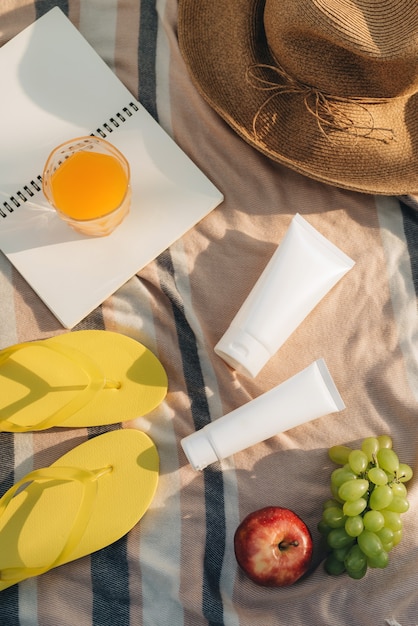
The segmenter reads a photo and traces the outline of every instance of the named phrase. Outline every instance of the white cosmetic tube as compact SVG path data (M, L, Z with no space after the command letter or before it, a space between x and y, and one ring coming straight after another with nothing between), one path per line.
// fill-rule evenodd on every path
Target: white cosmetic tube
M273 355L327 293L354 265L354 261L320 233L301 216L296 213L283 239L225 333L214 348L216 354L237 371L251 377L255 377Z
M195 470L202 470L210 464L228 457L278 434L327 414L343 410L345 406L326 365L324 359L319 359L297 374L274 388L181 440L181 444L190 463Z

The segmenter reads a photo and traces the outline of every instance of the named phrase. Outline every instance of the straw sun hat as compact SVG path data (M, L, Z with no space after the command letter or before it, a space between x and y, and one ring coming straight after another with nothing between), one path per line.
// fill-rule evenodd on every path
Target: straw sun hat
M179 41L181 50L197 88L215 111L247 142L269 157L309 177L341 187L375 194L405 194L418 192L418 0L179 0Z

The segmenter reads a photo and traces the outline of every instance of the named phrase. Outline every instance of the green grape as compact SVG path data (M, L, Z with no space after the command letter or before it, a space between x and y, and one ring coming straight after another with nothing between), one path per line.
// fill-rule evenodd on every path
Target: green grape
M391 484L395 481L395 474L385 471L386 475L387 475L388 483Z
M394 533L393 532L389 527L385 526L376 532L382 542L384 549L386 549L385 546L391 544L391 548L393 545ZM388 551L390 550L385 550Z
M356 516L363 512L367 505L367 500L364 498L360 498L353 501L348 501L344 502L343 507L343 511L345 515L350 516Z
M362 570L367 563L367 557L362 551L357 543L351 546L347 555L344 562L347 569L351 571Z
M357 500L363 496L367 491L369 487L369 481L365 479L351 479L342 484L338 490L338 494L341 499L345 501L352 501Z
M408 500L404 497L398 496L393 496L391 503L385 508L389 511L391 511L399 513L403 513L407 512L409 508L409 504Z
M320 533L321 534L325 536L330 532L331 528L321 519L317 525L317 528Z
M394 533L402 529L402 522L401 517L399 513L383 509L381 512L385 519L385 526L391 529Z
M394 482L391 485L391 486L394 496L407 497L407 491L406 487L404 483L400 483Z
M363 520L364 528L373 532L378 532L383 528L385 523L385 519L381 512L377 510L368 510L364 515Z
M375 437L366 437L362 442L361 446L361 450L366 454L369 461L370 462L374 461L377 452L379 448L379 440Z
M390 436L388 435L381 435L377 437L379 445L379 448L392 448L392 440Z
M362 516L359 515L355 516L346 518L344 526L346 532L349 536L354 537L358 537L364 529L364 525Z
M411 479L413 475L413 471L411 467L408 465L404 463L400 463L399 466L397 473L396 471L396 476L398 480L402 483L407 482Z
M339 502L332 498L330 498L323 502L323 509L325 509L331 507L339 506Z
M335 507L329 507L324 510L322 515L322 519L326 525L332 528L336 528L344 526L346 518L341 507L333 506Z
M392 530L385 526L384 526L381 530L376 533L379 537L382 543L382 547L386 552L390 552L394 546L394 534Z
M353 480L357 479L357 474L350 469L343 467L341 467L334 470L331 474L330 481L331 479L331 485L339 487L345 482L349 480Z
M331 493L334 499L340 504L342 504L344 501L338 496L339 487L335 485L331 485Z
M349 455L348 459L348 463L353 472L357 475L364 473L368 466L369 460L366 454L361 450L352 450Z
M332 553L337 560L344 562L346 557L348 553L352 547L353 546L351 544L337 549L333 549Z
M399 468L399 459L396 453L392 449L388 448L380 448L377 453L377 459L379 466L384 470L390 473L395 473Z
M329 532L327 536L327 540L329 547L334 548L332 549L337 549L345 547L354 543L354 538L348 535L343 527L333 529Z
M350 578L355 579L360 579L364 577L367 572L367 561L366 563L362 569L358 570L352 570L346 567L346 571Z
M378 555L383 550L382 543L378 535L368 530L364 530L357 539L358 544L363 553L368 557L374 557Z
M336 445L329 448L328 453L330 460L339 465L343 465L348 462L348 457L352 449L343 445Z
M392 550L394 546L393 541L392 542L384 543L382 541L382 546L384 551L388 553Z
M400 529L393 532L393 546L395 546L399 544L402 538L402 528L400 528Z
M386 472L382 469L378 467L373 467L369 469L368 474L368 478L373 484L378 485L383 485L387 484L388 480L388 477Z
M367 563L369 567L374 568L386 568L389 562L389 559L387 551L383 550L380 553L373 557L368 557L367 559Z
M345 572L345 567L344 562L337 559L333 553L332 553L327 556L324 564L325 570L329 575L339 575Z
M369 503L369 507L375 510L379 510L387 508L390 504L393 498L393 493L389 485L379 485L374 488L370 496Z

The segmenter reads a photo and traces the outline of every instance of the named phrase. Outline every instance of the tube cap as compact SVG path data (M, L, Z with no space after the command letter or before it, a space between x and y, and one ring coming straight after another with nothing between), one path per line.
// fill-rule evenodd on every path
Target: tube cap
M223 336L216 345L214 349L216 354L237 371L251 377L255 377L271 357L271 355L265 347L265 346L245 331L238 327L230 326Z
M182 447L190 463L195 470L201 470L213 463L219 460L217 455L206 435L204 428L182 439L181 442Z

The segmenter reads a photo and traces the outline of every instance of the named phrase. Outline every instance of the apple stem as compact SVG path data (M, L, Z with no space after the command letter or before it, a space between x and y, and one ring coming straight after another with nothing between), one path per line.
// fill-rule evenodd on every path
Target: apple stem
M299 544L300 543L296 540L290 542L282 541L278 544L278 547L280 551L284 551L288 549L291 546L297 547Z

